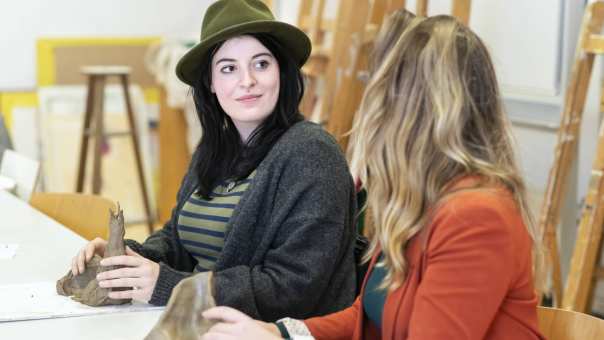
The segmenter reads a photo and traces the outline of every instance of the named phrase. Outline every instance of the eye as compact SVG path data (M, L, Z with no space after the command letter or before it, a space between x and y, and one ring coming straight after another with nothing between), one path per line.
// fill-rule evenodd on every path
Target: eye
M235 71L235 66L233 65L227 65L220 68L220 72L224 74L228 74L231 73Z
M265 60L259 60L255 62L254 63L254 67L259 70L263 70L268 68L270 64L269 61Z

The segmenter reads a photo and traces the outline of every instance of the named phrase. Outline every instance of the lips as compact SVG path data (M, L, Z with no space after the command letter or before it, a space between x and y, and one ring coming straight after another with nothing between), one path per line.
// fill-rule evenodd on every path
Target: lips
M263 95L246 95L238 98L236 100L240 102L252 102L256 100L262 96Z

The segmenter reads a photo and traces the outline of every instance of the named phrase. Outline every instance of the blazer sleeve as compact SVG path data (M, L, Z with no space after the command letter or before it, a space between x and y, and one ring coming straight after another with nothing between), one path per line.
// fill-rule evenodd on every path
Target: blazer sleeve
M255 318L271 321L287 316L298 319L304 319L329 305L329 311L324 314L348 307L354 298L354 266L352 254L354 202L354 187L345 160L335 145L312 139L290 150L280 169L275 171L276 190L263 204L270 212L270 225L265 228L274 235L268 236L270 244L260 264L235 266L214 272L215 299L218 305L227 305L238 309ZM346 303L334 304L338 297L326 296L327 287L336 275L351 277L352 286L342 286L340 294L349 294Z
M408 339L480 339L484 338L514 279L514 262L520 256L525 256L524 261L531 261L530 252L525 249L514 249L521 243L513 236L521 234L525 228L520 219L509 219L509 216L518 216L518 212L504 199L499 199L494 195L484 194L474 199L462 196L437 213L431 227L433 231L427 246L426 265L422 280L416 293L413 309L409 323Z
M303 321L313 337L317 340L348 340L352 338L354 330L357 325L361 306L361 300L358 296L353 305L341 311L324 316L311 318Z

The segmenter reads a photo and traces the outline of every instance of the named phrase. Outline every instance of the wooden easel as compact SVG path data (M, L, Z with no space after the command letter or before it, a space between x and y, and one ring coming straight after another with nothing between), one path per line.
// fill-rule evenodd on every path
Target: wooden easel
M601 130L598 142L597 154L593 166L586 204L583 210L566 289L562 298L562 284L559 253L556 232L556 228L559 222L560 207L565 191L571 165L575 158L580 127L590 79L596 54L604 54L604 37L600 35L604 24L604 1L597 1L587 6L585 12L571 76L566 92L553 165L550 171L547 188L538 224L544 233L544 243L549 253L549 259L552 270L552 282L554 305L561 305L565 308L584 312L593 284L593 275L601 237L604 208L600 202L603 197L601 172L604 168L604 141Z
M298 27L307 33L312 43L312 52L302 70L307 79L304 97L300 105L300 110L308 120L312 117L319 98L317 94L317 90L319 83L322 79L328 63L334 53L334 49L329 49L326 45L325 37L329 31L333 31L333 22L328 21L323 18L326 0L301 0L300 5L298 19Z
M348 6L341 11L346 20L345 35L347 39L345 52L338 63L340 76L339 84L336 88L332 107L326 129L337 138L343 150L347 149L348 138L345 134L351 129L354 115L357 110L361 100L365 86L365 82L360 76L367 68L368 57L371 49L373 40L378 32L386 12L390 7L390 1L384 0L377 0L373 1L357 1L354 6Z
M599 35L604 24L604 1L597 1L586 8L572 72L566 92L564 107L562 114L554 161L550 172L540 217L539 218L539 225L543 233L544 243L549 253L549 259L552 270L552 291L555 307L561 304L568 307L577 306L576 299L579 287L575 286L579 277L576 257L586 250L580 238L588 236L580 230L573 256L573 262L569 276L569 286L562 301L562 280L560 268L560 259L556 231L560 217L560 206L566 190L566 186L571 165L575 158L580 126L595 55L604 53L602 37ZM581 225L585 224L582 218Z
M129 91L129 81L130 67L124 66L88 66L81 69L88 79L88 90L85 113L80 146L80 152L76 186L76 193L82 193L84 188L84 178L86 171L86 164L89 138L94 137L92 187L92 194L99 195L102 184L101 176L102 144L103 138L127 135L131 136L144 207L147 218L148 232L153 233L153 219L151 214L139 147L138 138ZM105 85L107 77L117 77L123 90L129 127L129 131L108 133L104 132L103 121L104 111L103 106Z

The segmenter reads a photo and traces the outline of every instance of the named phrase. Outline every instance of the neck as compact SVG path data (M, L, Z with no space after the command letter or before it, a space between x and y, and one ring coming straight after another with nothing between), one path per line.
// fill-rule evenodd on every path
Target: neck
M260 124L255 122L233 122L236 127L239 133L241 139L244 144L247 142L250 136L254 131Z

